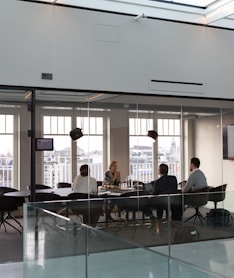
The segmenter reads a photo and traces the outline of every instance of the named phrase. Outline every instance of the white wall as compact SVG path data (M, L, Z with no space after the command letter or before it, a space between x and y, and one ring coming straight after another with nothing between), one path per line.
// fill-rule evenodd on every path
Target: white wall
M90 11L12 0L0 0L0 32L1 36L0 53L1 66L0 71L0 85L16 85L45 87L112 91L155 94L232 98L233 78L233 60L234 38L232 31L216 29L149 19L134 20L134 17ZM160 84L150 83L151 79L202 83L204 86L197 86ZM51 81L41 79L41 72L53 73L53 80Z
M234 191L233 174L234 164L234 160L223 160L222 130L222 125L234 124L234 113L229 113L218 116L210 117L205 117L201 119L197 119L194 123L195 134L194 141L194 156L198 156L201 160L201 164L200 168L203 170L206 175L209 186L217 186L222 184L227 183L227 191Z
M108 140L110 145L109 148L109 161L116 160L118 163L118 168L121 174L121 181L124 181L129 175L129 140L128 142L129 134L129 126L128 111L126 110L113 110L110 114L110 124L109 128L110 128L109 140Z

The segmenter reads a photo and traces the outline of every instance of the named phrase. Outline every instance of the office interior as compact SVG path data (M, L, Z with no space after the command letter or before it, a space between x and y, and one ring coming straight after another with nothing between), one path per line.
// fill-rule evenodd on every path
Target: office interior
M35 138L53 138L54 149L46 151L35 150L36 183L56 187L57 182L67 182L72 183L79 170L81 164L88 163L92 169L91 174L98 180L103 180L103 176L111 160L117 160L123 182L128 178L141 181L146 183L158 178L158 164L163 163L168 163L171 174L177 175L178 182L188 179L190 171L189 166L191 157L196 156L201 160L201 168L206 175L209 186L217 186L225 183L229 184L226 190L233 191L231 170L233 165L231 141L232 137L233 113L233 101L192 98L184 98L121 94L88 93L35 90ZM10 183L13 188L24 190L29 189L31 174L31 106L31 91L26 90L2 89L0 93L2 114L5 120L2 137L10 138L11 144L3 145L13 151L12 156L3 162L8 168L12 166L12 172L10 176L3 172L3 183ZM69 134L71 130L77 128L82 128L83 136L76 141L72 140ZM147 136L149 130L156 130L159 137L155 140ZM226 157L224 144L226 139L229 139L228 153ZM225 139L225 131L229 127L228 137ZM66 169L57 167L60 162ZM30 97L25 99L29 93ZM9 133L8 129L13 129Z
M227 183L227 191L233 191L232 178L233 159L232 146L233 104L232 89L233 85L232 62L234 40L230 29L148 18L143 18L136 22L135 15L120 13L111 13L100 10L85 9L27 1L2 0L0 6L1 22L0 27L2 39L1 47L0 90L0 112L5 123L0 137L9 136L11 144L12 159L2 160L3 164L2 182L10 182L11 186L19 190L24 190L30 185L32 177L32 167L35 167L35 183L45 183L54 187L58 181L72 182L78 171L81 163L89 163L91 172L98 180L102 180L103 174L111 160L117 160L122 179L131 178L146 182L158 178L157 168L160 162L170 163L170 173L177 176L178 181L187 179L189 174L189 159L195 155L201 159L201 168L206 175L209 186L216 186ZM59 176L53 154L41 151L31 152L32 132L35 132L35 138L53 138L55 150L58 146L57 137L61 136L68 167ZM100 153L90 153L96 135L101 138L101 165L96 172L92 165L94 160ZM167 154L160 152L168 138L177 142L176 154L173 158ZM146 164L147 154L142 154L142 141L146 143L151 153L151 173L142 166L142 161ZM85 135L74 143L71 139L68 132L77 127L81 127ZM224 207L232 211L232 196L227 194ZM150 129L158 132L158 140L154 141L146 135ZM78 143L83 143L89 154L84 157ZM100 133L100 126L93 118L102 118L102 128ZM225 141L224 132L228 128L229 139ZM8 168L12 169L10 177L5 175ZM45 119L50 120L50 128L45 125ZM32 107L35 111L35 119L32 118ZM35 107L31 103L35 96ZM132 123L139 124L134 129ZM172 134L169 126L174 128ZM225 142L230 143L226 149ZM14 124L9 125L8 120Z

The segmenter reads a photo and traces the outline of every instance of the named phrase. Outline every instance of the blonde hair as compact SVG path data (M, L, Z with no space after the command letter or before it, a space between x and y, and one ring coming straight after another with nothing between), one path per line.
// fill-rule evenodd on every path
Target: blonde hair
M109 167L109 171L113 165L117 164L117 161L114 160L110 162Z

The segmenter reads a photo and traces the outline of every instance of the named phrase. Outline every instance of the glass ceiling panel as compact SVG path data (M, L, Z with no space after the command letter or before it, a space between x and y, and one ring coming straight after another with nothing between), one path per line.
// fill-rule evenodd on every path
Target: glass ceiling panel
M178 0L174 1L168 0L153 0L151 1L162 2L166 2L172 4L176 4L188 6L199 7L205 8L214 3L215 2L217 1L213 0Z
M169 0L147 0L150 1L162 3L168 3L174 5L180 5L196 7L205 8L217 2L221 2L223 1L215 0L177 0L173 1ZM68 5L79 6L79 5L81 1L79 0L43 0L43 2L47 2L56 4L64 4ZM122 0L118 1L113 0L113 2L127 2L125 3L135 2L136 4L140 4L140 2L146 2L144 1L137 1L139 0L133 1L126 1ZM39 2L42 0L35 0ZM92 1L90 2L94 2L96 1Z
M105 11L110 11L136 15L145 15L140 17L148 18L146 17L174 20L184 22L199 24L203 24L209 26L215 26L234 30L234 20L233 16L234 12L234 0L177 0L173 1L169 0L108 0L110 1L102 0L27 0L20 0L24 1L57 4L78 7L98 9Z

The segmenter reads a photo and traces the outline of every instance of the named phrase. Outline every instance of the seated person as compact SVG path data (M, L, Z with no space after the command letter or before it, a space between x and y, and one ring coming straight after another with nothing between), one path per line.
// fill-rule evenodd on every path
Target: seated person
M159 173L160 177L156 180L152 182L153 192L153 194L159 195L160 194L170 194L177 193L177 185L178 185L176 176L168 175L168 165L164 164L160 164L159 167ZM182 216L182 208L178 209L180 208L173 207L172 210L172 220L181 220ZM157 218L162 218L163 214L163 210L166 210L166 215L168 211L167 209L158 207L157 210ZM168 215L165 216L168 218Z
M121 181L120 172L117 170L118 166L117 161L111 161L109 166L109 170L105 172L105 176L104 178L103 185L120 186ZM111 212L115 207L116 204L114 202L110 202L106 217L112 221ZM120 217L120 214L119 215Z
M74 180L73 187L73 191L76 192L90 194L96 194L97 192L97 182L95 178L90 177L90 170L87 164L83 164L80 168L80 175L76 176Z
M89 194L97 194L97 182L95 178L90 177L90 170L87 164L85 164L80 166L80 175L76 176L74 180L73 191L75 192L87 194L87 199L89 196ZM78 209L78 214L82 214L83 218L83 222L86 224L89 224L93 226L96 226L100 216L103 215L103 210L102 206L93 205L95 204L95 203L91 201L89 205L85 208Z
M111 161L110 165L109 166L109 170L105 172L105 175L103 183L104 185L108 185L119 186L121 182L120 172L116 169L118 168L117 161Z
M192 192L199 189L206 187L207 187L207 181L205 176L203 172L199 169L200 165L200 161L198 158L194 157L192 157L190 163L190 169L191 173L186 183L184 184L182 184L182 191L183 193Z

